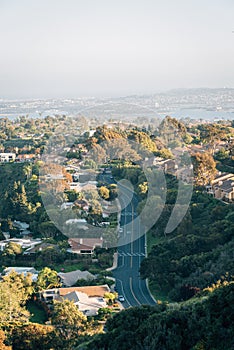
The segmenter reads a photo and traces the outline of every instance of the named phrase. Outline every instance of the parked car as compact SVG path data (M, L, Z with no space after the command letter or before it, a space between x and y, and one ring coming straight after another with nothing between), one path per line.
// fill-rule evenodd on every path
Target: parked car
M118 299L120 302L124 302L125 300L125 299L123 295L119 295L118 298Z

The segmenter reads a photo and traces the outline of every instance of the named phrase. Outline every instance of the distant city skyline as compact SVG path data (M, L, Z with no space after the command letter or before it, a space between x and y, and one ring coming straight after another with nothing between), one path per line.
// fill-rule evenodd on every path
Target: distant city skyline
M190 0L179 0L175 2L171 0L121 0L117 1L103 0L42 0L38 1L22 0L0 0L0 40L1 44L0 67L0 98L10 99L31 98L71 98L87 96L121 96L137 94L150 94L178 88L196 88L205 87L209 88L234 87L234 47L233 22L234 4L233 0Z

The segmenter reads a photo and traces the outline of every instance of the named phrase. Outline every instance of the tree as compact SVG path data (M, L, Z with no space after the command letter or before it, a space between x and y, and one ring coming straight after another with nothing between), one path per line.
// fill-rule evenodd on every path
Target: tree
M187 213L177 228L177 233L179 234L186 235L192 233L192 220L190 212L188 211Z
M117 293L106 292L104 295L104 298L107 299L108 303L111 304L112 304L117 297Z
M198 186L203 186L210 183L214 178L217 171L216 168L216 163L213 158L211 154L207 153L196 153L192 155L192 158L193 168L195 179L195 184Z
M101 186L99 189L99 193L102 198L106 200L109 199L110 194L110 190L106 187L105 186Z
M28 311L26 310L24 306L26 302L32 293L33 291L31 275L26 276L17 274L17 273L13 271L8 275L3 277L3 281L0 284L0 316L1 324L6 324L10 322L13 323L18 321L20 322L24 322L28 321L30 315Z
M214 152L216 142L223 138L225 138L226 134L226 131L217 124L205 124L207 125L203 125L199 126L200 132L200 137L201 141L208 144L212 151L213 154Z
M58 275L56 271L51 269L47 267L46 267L42 270L41 270L38 276L37 283L36 283L38 291L42 290L59 287L61 285Z
M83 334L86 328L87 319L74 303L74 301L66 300L61 301L54 301L54 311L52 315L51 321L54 326L56 330L57 335L63 340L64 348L71 349L76 339L79 335Z
M1 227L1 222L0 224L0 241L3 240L5 240L5 237L2 232Z
M54 349L58 340L55 334L53 326L47 326L34 323L24 325L20 325L14 328L12 333L11 338L13 349L24 350L32 350L36 349L41 350L47 350Z
M97 144L93 144L92 147L91 152L90 150L91 157L95 162L95 163L99 165L100 164L105 163L107 155L105 150L101 145Z
M3 350L11 350L11 347L10 346L6 346L4 343L6 337L5 336L4 332L1 330L0 331L0 349Z
M57 264L62 263L64 262L66 255L64 251L64 249L59 249L58 247L54 246L48 246L40 252L36 260L36 265L43 266L52 266L57 263Z
M86 343L84 349L89 350L111 349L120 350L126 350L130 349L135 350L141 349L150 350L170 350L193 349L195 350L208 349L220 350L225 349L233 349L233 322L234 310L233 306L234 292L234 284L233 282L210 293L206 298L197 296L189 301L179 304L158 304L153 307L147 306L129 308L115 315L107 320L106 327L106 333L93 337L90 342Z
M22 254L22 249L21 245L18 244L13 242L9 242L5 247L3 253L4 256L12 257L11 258L16 256Z

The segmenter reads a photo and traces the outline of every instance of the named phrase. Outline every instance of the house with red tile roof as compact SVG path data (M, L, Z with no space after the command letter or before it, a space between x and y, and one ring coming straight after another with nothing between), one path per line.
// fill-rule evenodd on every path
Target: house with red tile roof
M50 303L57 299L57 301L68 300L73 301L74 303L79 309L83 313L88 316L92 316L97 314L99 309L107 306L106 302L104 297L106 293L110 292L110 288L106 285L102 285L98 286L91 286L77 287L61 288L57 288L45 290L40 293L40 299L46 303Z
M74 253L79 254L93 254L96 247L103 247L103 238L101 237L99 238L71 238L68 240L68 244L69 242L71 248L67 251Z

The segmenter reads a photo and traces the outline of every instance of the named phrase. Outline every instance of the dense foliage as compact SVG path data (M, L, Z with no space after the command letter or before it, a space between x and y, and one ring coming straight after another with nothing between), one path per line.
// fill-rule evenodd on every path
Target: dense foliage
M187 299L200 290L222 278L229 279L234 273L233 251L234 241L234 216L233 205L226 205L217 201L195 189L187 214L175 232L163 239L163 241L154 246L146 259L142 262L141 271L142 277L150 279L154 290L168 292L170 298L177 301ZM156 237L160 237L163 233L165 226L165 221L159 221L160 227L157 223L150 233ZM164 210L164 220L170 208L169 203Z
M89 342L80 345L77 349L82 350L156 350L220 350L233 349L234 345L233 333L234 315L234 282L219 286L219 288L213 287L211 292L206 291L200 296L182 304L172 304L168 306L164 304L154 306L156 307L145 306L138 308L133 308L123 311L107 321L106 327L107 331L105 334L96 336Z

